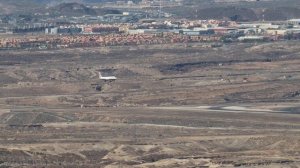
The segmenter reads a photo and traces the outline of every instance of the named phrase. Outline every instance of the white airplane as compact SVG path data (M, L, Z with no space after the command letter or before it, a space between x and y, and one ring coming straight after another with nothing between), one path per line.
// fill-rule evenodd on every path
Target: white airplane
M99 72L99 79L106 81L112 81L118 79L114 76L109 76L105 77L101 75L101 72Z

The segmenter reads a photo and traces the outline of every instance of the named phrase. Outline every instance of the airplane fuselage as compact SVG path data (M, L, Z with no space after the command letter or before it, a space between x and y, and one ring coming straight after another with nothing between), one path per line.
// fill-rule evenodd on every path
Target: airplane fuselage
M108 76L110 77L100 77L100 79L105 80L116 80L117 78L113 76Z
M101 72L99 72L99 79L107 81L112 81L118 79L114 76L107 76L105 77L101 75Z

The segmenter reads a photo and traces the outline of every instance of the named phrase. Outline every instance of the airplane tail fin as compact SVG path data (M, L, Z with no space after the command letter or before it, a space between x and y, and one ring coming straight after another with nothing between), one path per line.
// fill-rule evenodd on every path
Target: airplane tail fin
M99 72L99 79L103 78L102 77L101 72Z

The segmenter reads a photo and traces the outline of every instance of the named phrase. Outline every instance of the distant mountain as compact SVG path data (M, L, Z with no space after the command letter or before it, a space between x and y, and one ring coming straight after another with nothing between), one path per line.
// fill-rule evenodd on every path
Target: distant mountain
M50 8L49 11L55 14L69 16L74 16L91 15L95 15L98 13L93 9L89 8L82 4L76 3L63 3L56 6Z
M277 8L270 8L265 10L264 13L264 19L267 20L283 20L296 18L300 18L300 10L299 8L291 7L281 7Z
M116 14L120 14L120 11L112 9L96 9L90 8L85 5L85 3L98 3L106 1L115 1L113 0L0 0L0 15L7 14L18 14L16 15L23 14L43 13L47 12L53 15L75 16L90 15Z
M202 19L223 19L239 21L252 21L265 19L266 20L283 20L293 18L300 18L300 0L263 0L247 1L236 3L222 3L225 2L240 1L238 0L218 0L218 4L215 0L184 0L182 6L168 7L163 8L163 11L173 14L179 18ZM123 0L0 0L0 15L12 14L28 16L35 13L49 13L58 16L64 15L65 16L99 15L110 14L117 14L121 12L117 9L99 8L97 9L89 7L89 3L99 3L121 1ZM141 0L132 0L136 2Z
M53 3L51 4L67 3L97 3L112 2L121 1L119 0L31 0L36 2L38 3L49 4ZM137 2L142 0L131 0ZM122 0L124 1L126 0Z
M118 10L112 9L101 9L103 8L96 9L90 8L82 4L78 3L64 3L48 8L49 13L50 13L53 15L73 16L78 16L89 15L93 16L97 15L114 14L118 14L122 13Z
M36 0L0 0L0 14L10 14L18 12L34 12L34 10L38 9L43 7L43 5L39 3L36 2Z
M222 19L236 21L253 21L262 20L271 21L286 20L296 18L300 18L300 7L274 7L258 9L254 8L239 7L229 6L224 7L211 7L205 8L189 7L181 8L183 7L168 8L164 10L170 13L177 15L178 17L194 19Z

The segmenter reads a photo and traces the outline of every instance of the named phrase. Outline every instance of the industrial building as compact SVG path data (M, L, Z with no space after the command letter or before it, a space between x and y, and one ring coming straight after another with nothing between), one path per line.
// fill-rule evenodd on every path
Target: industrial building
M289 24L290 24L298 26L300 25L300 19L291 19L286 22Z
M250 41L262 41L266 40L266 37L262 36L241 36L243 37L239 37L238 40L241 41L245 41L243 42Z
M203 29L195 28L193 30L187 29L183 29L178 31L180 32L178 33L191 36L206 35L211 35L215 34L215 31L211 29Z
M45 30L45 34L58 34L58 28L56 27L52 28L46 28Z
M53 35L58 34L78 34L82 32L84 30L80 27L54 27L52 28L46 28L45 30L45 34L55 34Z

